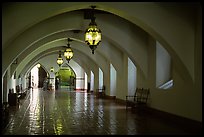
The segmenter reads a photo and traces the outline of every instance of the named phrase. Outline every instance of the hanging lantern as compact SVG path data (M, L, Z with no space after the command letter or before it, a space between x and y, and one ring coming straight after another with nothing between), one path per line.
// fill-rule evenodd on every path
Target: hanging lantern
M85 43L91 48L92 52L93 55L94 53L94 51L97 47L101 41L101 31L98 27L97 29L97 23L96 25L94 14L93 17L92 16L91 21L88 28L86 29L85 34ZM93 11L95 7L96 6L92 6Z
M68 61L69 64L69 62L72 58L73 56L73 52L71 48L70 49L66 49L66 52L68 52L68 56L66 56L66 60Z
M64 55L66 59L68 62L69 64L69 62L73 57L74 53L73 55L73 51L70 46L69 41L73 41L72 40L68 38L68 42L67 46L68 46L64 53Z
M61 55L61 51L59 51L59 56L57 60L57 65L58 63L59 67L63 64L63 60Z
M52 66L50 70L52 72L54 72L54 68Z

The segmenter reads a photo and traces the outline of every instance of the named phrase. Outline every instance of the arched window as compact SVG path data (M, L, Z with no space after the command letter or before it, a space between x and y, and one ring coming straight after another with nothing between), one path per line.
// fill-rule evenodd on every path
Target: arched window
M116 90L117 80L117 72L113 65L111 63L110 66L110 96L115 96L116 95L116 91L117 89Z
M99 88L100 90L103 86L103 72L99 67Z
M128 58L128 95L134 95L135 94L135 90L137 86L136 77L137 79L137 69L133 62L132 62L130 58Z
M162 89L168 89L172 87L173 86L172 69L172 62L171 58L169 54L162 46L159 42L156 42L156 87Z

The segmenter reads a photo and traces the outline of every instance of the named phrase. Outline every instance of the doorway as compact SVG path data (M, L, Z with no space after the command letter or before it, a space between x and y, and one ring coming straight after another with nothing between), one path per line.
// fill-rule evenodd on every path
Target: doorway
M48 74L47 73L43 67L42 68L42 64L38 69L37 65L35 66L31 69L31 71L29 75L29 86L35 88L43 88L45 79L46 79Z
M62 89L75 90L76 88L76 75L72 68L69 66L63 66L56 72L55 77L55 85L56 89Z

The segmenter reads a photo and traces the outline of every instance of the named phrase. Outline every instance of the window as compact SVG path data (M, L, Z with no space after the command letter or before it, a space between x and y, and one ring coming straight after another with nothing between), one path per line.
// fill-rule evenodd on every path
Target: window
M169 54L162 46L158 41L156 44L156 87L162 89L167 89L172 87L173 86L172 71L172 63L171 58Z

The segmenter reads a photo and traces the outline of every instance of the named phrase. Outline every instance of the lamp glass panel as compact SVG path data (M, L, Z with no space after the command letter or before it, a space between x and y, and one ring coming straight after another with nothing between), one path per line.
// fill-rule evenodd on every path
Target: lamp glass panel
M88 42L88 45L98 45L101 40L101 31L95 26L90 26L86 31L85 36L85 40L87 44Z
M63 59L62 58L58 58L57 60L57 64L63 64Z

